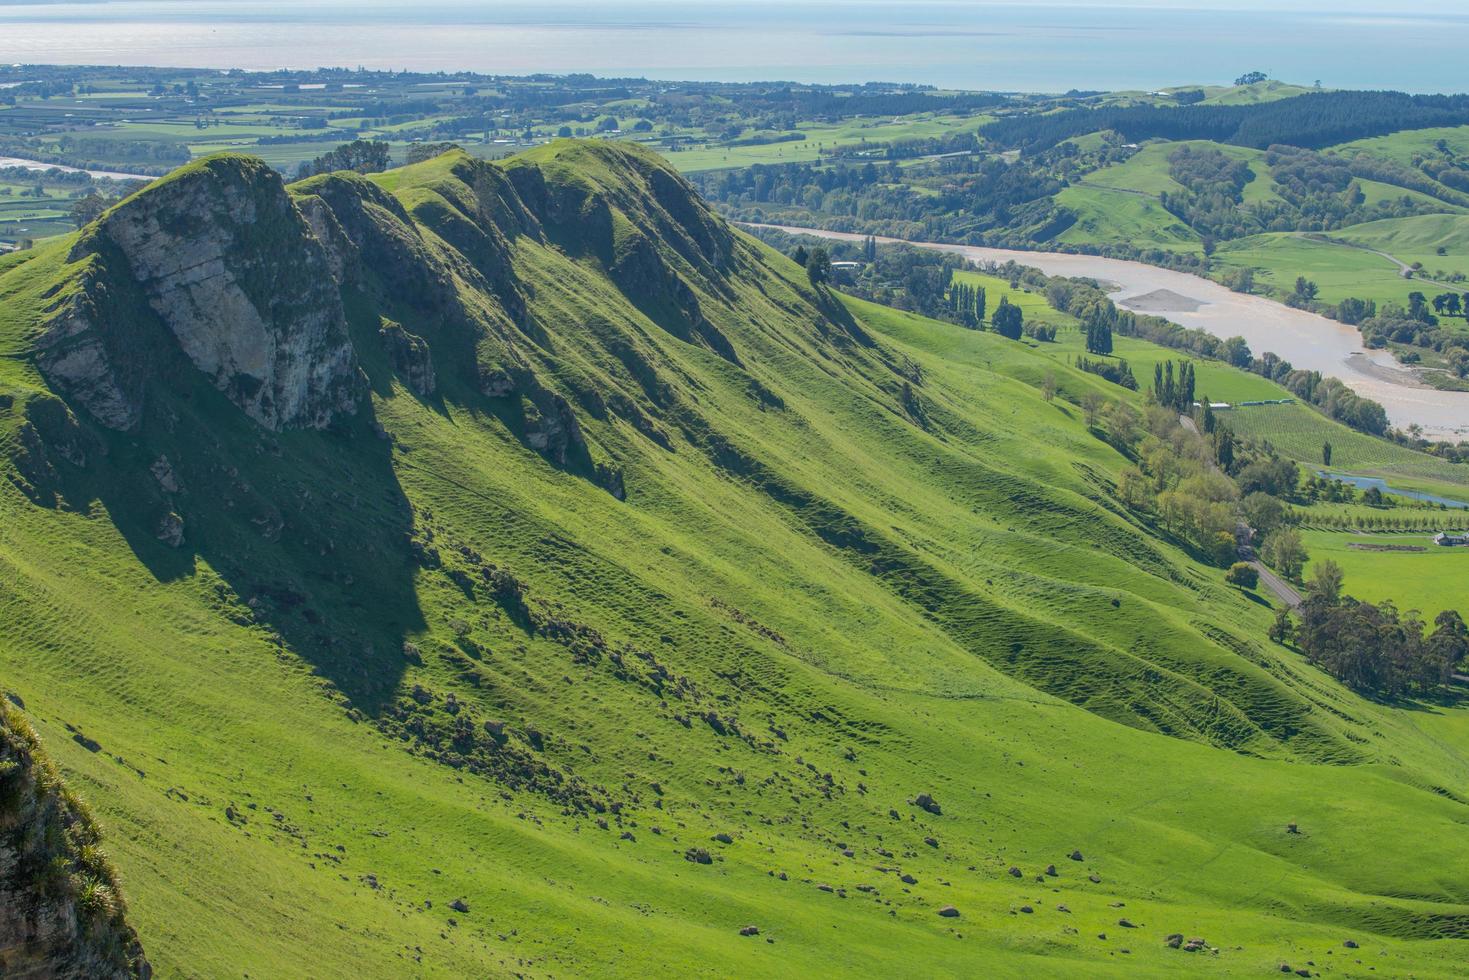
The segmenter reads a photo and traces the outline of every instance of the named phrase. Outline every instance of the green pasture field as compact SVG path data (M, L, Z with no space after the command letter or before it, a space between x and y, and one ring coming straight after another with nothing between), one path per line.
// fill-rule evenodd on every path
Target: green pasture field
M875 142L939 136L949 133L973 131L993 117L981 115L961 117L920 113L897 121L868 118L849 120L838 123L798 123L796 129L807 135L805 140L745 146L715 146L668 153L668 159L682 172L692 172L750 166L757 163L785 163L814 161L820 158L821 150L868 141Z
M1406 305L1409 292L1426 290L1425 284L1404 278L1393 261L1368 251L1309 238L1297 233L1283 232L1263 234L1220 244L1213 258L1216 269L1255 268L1257 286L1267 286L1279 294L1292 292L1297 277L1303 276L1317 284L1319 300L1333 303L1349 297L1375 300L1381 305L1389 303Z
M1317 563L1329 559L1336 562L1344 571L1344 592L1375 604L1390 599L1402 610L1417 609L1430 621L1439 612L1450 608L1469 618L1469 547L1444 547L1435 545L1429 533L1360 534L1307 530L1302 535L1309 557L1304 574L1308 579ZM1362 550L1352 545L1416 546L1425 549L1420 552Z

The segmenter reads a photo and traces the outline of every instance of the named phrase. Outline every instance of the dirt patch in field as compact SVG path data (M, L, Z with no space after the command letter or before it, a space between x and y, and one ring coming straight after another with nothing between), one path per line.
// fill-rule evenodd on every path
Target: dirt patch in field
M1373 552L1427 552L1427 548L1423 546L1394 544L1384 544L1364 542L1349 542L1347 546L1349 549Z

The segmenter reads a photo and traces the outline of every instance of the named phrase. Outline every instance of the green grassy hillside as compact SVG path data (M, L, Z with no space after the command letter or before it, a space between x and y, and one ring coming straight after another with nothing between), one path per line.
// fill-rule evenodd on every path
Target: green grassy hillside
M1336 239L1389 254L1407 265L1420 264L1426 275L1435 276L1442 272L1469 275L1469 215L1430 214L1418 216L1369 222L1342 229L1331 236Z
M1119 505L1112 484L1126 460L1086 428L1076 400L1106 384L1026 345L842 298L766 247L727 228L658 157L620 145L560 142L495 166L456 153L377 176L327 175L284 189L245 158L215 156L153 186L84 231L0 268L0 672L107 833L141 939L160 975L342 976L907 974L1140 976L1191 970L1247 976L1292 969L1447 977L1460 972L1469 913L1469 726L1458 706L1412 710L1361 700L1265 637L1272 611ZM248 374L200 370L177 331L215 322L212 310L167 306L132 270L214 234L215 226L158 228L180 202L270 217L222 248L220 265L279 330L345 321L358 397L312 425L267 429L239 406L263 404ZM136 425L103 425L104 381L139 397ZM288 296L260 274L300 255ZM303 272L321 260L341 307ZM1167 945L1174 932L1208 940L1202 953ZM1060 382L1054 403L1038 391L1047 373Z
M1202 247L1201 240L1195 232L1165 209L1156 197L1137 192L1090 185L1084 182L1066 188L1055 195L1055 202L1076 214L1076 221L1054 240L1065 244L1100 245L1116 242L1128 242L1141 247L1152 247L1181 252L1200 252Z
M1415 159L1440 153L1439 144L1443 143L1454 153L1469 153L1469 126L1458 126L1411 130L1349 142L1333 148L1337 153L1352 154L1363 152L1382 157L1407 166L1414 165Z

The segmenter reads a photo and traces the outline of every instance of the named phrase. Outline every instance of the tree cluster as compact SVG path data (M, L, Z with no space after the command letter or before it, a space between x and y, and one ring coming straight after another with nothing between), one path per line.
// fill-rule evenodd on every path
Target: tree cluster
M1171 359L1155 364L1153 382L1151 392L1156 403L1184 414L1192 413L1196 386L1194 364L1190 361L1184 360L1179 363L1175 378L1175 365Z
M994 311L991 322L994 331L1009 339L1019 340L1023 334L1024 324L1024 316L1020 307L1009 302L1008 297L1002 297L1000 303Z
M1098 304L1093 306L1085 319L1085 348L1091 354L1110 355L1113 350L1113 328L1119 316L1114 305L1109 302L1105 304Z
M985 287L955 282L949 289L949 308L954 320L962 325L972 328L977 328L984 323L987 300Z
M349 170L365 173L379 172L387 169L390 164L391 145L384 141L359 140L339 146L307 163L302 163L297 173L298 179L318 174Z
M1428 694L1447 682L1469 654L1469 631L1458 612L1447 609L1435 617L1431 632L1415 610L1401 613L1391 601L1374 604L1343 595L1341 570L1330 560L1322 562L1308 586L1307 597L1297 611L1300 621L1295 631L1297 644L1306 658L1356 690L1387 696L1399 696L1413 692Z
M1121 358L1114 361L1099 360L1095 361L1083 355L1074 359L1074 366L1080 370L1097 375L1112 383L1133 391L1138 390L1138 383L1126 360Z

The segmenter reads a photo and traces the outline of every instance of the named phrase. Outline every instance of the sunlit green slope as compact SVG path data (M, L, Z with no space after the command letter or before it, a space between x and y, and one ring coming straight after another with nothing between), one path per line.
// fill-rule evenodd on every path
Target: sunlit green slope
M840 299L783 258L723 225L657 157L623 147L565 141L495 166L455 154L371 178L330 174L284 190L270 173L239 157L212 157L141 193L74 239L0 270L0 674L103 825L144 947L162 975L747 975L861 973L996 975L1315 971L1453 976L1469 924L1469 734L1461 708L1406 710L1364 702L1263 639L1271 612L1128 514L1111 494L1123 458L1088 431L1074 402L1097 381L1001 338ZM186 357L174 325L214 322L206 309L166 322L139 267L212 234L160 225L172 196L256 219L219 259L274 323L346 322L356 397L275 432L259 391ZM124 395L139 392L136 424L110 429L87 406L102 403L46 366L59 314L87 307ZM1170 933L1203 937L1216 954L1169 947ZM1058 377L1060 398L1041 399L1045 373Z

